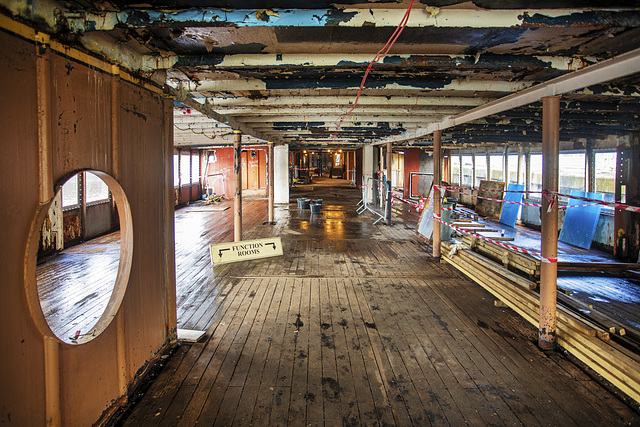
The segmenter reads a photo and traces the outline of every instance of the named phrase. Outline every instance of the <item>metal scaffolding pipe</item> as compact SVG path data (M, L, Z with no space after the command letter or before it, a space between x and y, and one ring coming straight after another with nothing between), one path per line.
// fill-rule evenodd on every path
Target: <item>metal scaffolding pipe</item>
M543 165L542 188L547 191L558 192L559 158L559 97L555 96L543 97L543 132L542 145ZM539 327L539 346L544 350L551 350L555 348L556 336L557 267L557 263L542 262L541 267L540 300ZM542 201L541 218L542 223L541 234L541 255L545 258L557 258L558 228L558 202L549 209L550 201L543 197Z
M433 133L433 185L433 211L434 215L441 215L441 203L440 192L436 187L436 185L441 185L441 131L438 130ZM432 241L433 245L433 256L440 258L441 228L439 221L433 221L433 237Z
M267 158L268 164L268 222L273 224L274 220L274 142L268 142L268 154Z
M235 187L234 198L234 241L238 242L242 240L242 187L241 164L241 142L242 136L241 131L234 130L234 183Z

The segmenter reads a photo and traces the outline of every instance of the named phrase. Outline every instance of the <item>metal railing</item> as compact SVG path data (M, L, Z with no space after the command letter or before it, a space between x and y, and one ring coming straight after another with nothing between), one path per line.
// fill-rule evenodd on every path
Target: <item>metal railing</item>
M362 193L363 195L361 200L358 204L357 213L359 215L366 211L370 212L379 217L374 223L374 225L382 220L386 220L390 217L391 203L391 189L389 184L385 181L372 178L365 179L363 176Z

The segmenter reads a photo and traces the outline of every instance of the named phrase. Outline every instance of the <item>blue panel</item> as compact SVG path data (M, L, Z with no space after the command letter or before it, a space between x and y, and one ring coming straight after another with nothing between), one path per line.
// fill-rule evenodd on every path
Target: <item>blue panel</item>
M499 222L514 228L521 206L522 205L518 205L510 203L503 203ZM503 200L519 203L522 202L524 194L522 193L512 193L506 192ZM524 191L524 185L513 184L509 183L507 187L507 191Z
M602 205L594 204L590 206L567 208L559 240L566 243L586 249L590 249L601 211ZM579 196L602 201L604 196L600 193L591 193L572 190L570 196ZM589 204L588 202L570 198L568 204L568 206Z

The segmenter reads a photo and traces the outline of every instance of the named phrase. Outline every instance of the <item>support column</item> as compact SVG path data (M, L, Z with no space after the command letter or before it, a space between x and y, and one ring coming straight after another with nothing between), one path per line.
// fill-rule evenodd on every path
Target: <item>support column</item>
M369 178L373 178L375 170L374 167L374 149L372 145L368 144L363 146L363 173L364 185L370 185L373 183L369 181ZM373 191L371 187L367 187L367 203L372 202L373 198Z
M433 193L433 211L434 215L441 216L441 200L440 191L434 186L441 185L441 130L436 130L433 135L433 186L434 184ZM433 248L433 257L439 258L441 255L440 251L441 235L441 224L437 221L433 221L433 236L432 240Z
M288 144L274 146L274 203L278 203L289 204L289 148Z
M543 167L542 185L543 190L558 191L559 157L559 96L543 97L543 120L542 143ZM539 325L539 347L544 350L551 350L555 348L556 336L557 265L557 263L541 262L540 302ZM543 196L541 214L542 225L541 234L541 252L543 258L557 258L558 226L558 203L554 203L549 212L549 201Z
M166 97L163 101L164 131L163 151L164 165L163 229L164 233L163 239L165 287L166 335L169 341L174 344L177 339L177 308L176 285L175 240L174 213L175 209L173 180L174 180L173 158L174 154L173 111L173 99ZM122 333L124 334L124 317L122 321L123 325ZM118 315L122 317L121 309ZM122 343L126 342L123 337ZM126 379L128 384L128 376Z
M240 131L234 130L234 184L235 188L234 197L234 241L238 242L242 240L242 186L241 163L241 141L242 135Z
M586 143L586 154L585 158L586 166L586 187L588 192L595 192L596 188L595 183L595 158L593 148L595 141L596 140L589 138Z
M504 175L503 179L505 183L505 184L509 182L509 174L508 153L508 145L505 144L503 151L503 171Z
M273 142L268 142L268 154L267 158L268 164L268 222L273 224L274 220L274 146Z
M391 210L392 194L391 190L392 188L392 142L388 141L387 144L386 167L387 171L387 184L386 209L385 213L386 221L387 225L391 225L392 221L392 208Z
M520 179L522 169L523 153L522 147L519 143L518 148L518 154L517 173L516 182L517 184L521 184Z

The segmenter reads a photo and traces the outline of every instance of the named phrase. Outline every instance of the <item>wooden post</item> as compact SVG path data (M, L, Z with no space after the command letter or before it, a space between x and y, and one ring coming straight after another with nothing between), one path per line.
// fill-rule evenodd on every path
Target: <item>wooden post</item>
M433 186L434 184L433 192L433 213L439 217L441 214L441 204L440 191L435 186L441 184L441 130L436 130L433 135ZM437 221L433 221L433 237L432 241L433 247L433 257L440 257L441 229L441 224Z
M585 155L586 169L586 188L588 192L596 192L595 179L595 158L593 148L595 140L590 138L586 141L586 151Z
M234 182L235 186L234 201L234 241L238 242L242 240L242 188L241 165L241 140L242 136L240 131L234 130Z
M508 183L509 179L509 175L508 154L508 145L505 144L503 151L503 161L504 183Z
M386 166L387 170L387 182L386 209L385 213L387 225L391 225L392 221L392 208L391 210L392 194L391 190L392 188L392 143L390 140L387 144Z
M518 144L518 156L517 171L516 184L520 184L521 168L522 161L523 157L523 153L522 146Z
M542 184L543 190L558 191L559 159L559 96L543 97L543 126L542 139L543 171ZM558 263L541 262L540 302L539 325L539 347L544 350L551 350L555 348L556 338L557 264ZM553 207L549 209L550 201L543 197L542 201L541 218L542 223L541 236L541 255L545 258L557 258L558 226L558 202L554 203Z
M274 220L274 142L268 142L268 222L273 224Z
M167 339L172 343L177 342L177 307L176 284L175 239L174 214L175 209L174 194L174 183L173 157L174 151L173 144L174 140L173 125L173 99L164 97L163 102L164 130L163 152L164 162L164 186L163 211L164 253L165 297L166 329ZM121 309L120 317L124 316ZM124 329L124 318L122 320Z
M525 177L524 183L525 185L525 199L529 199L530 195L529 193L530 189L530 177L531 173L530 168L530 145L527 145L525 151L524 155Z

